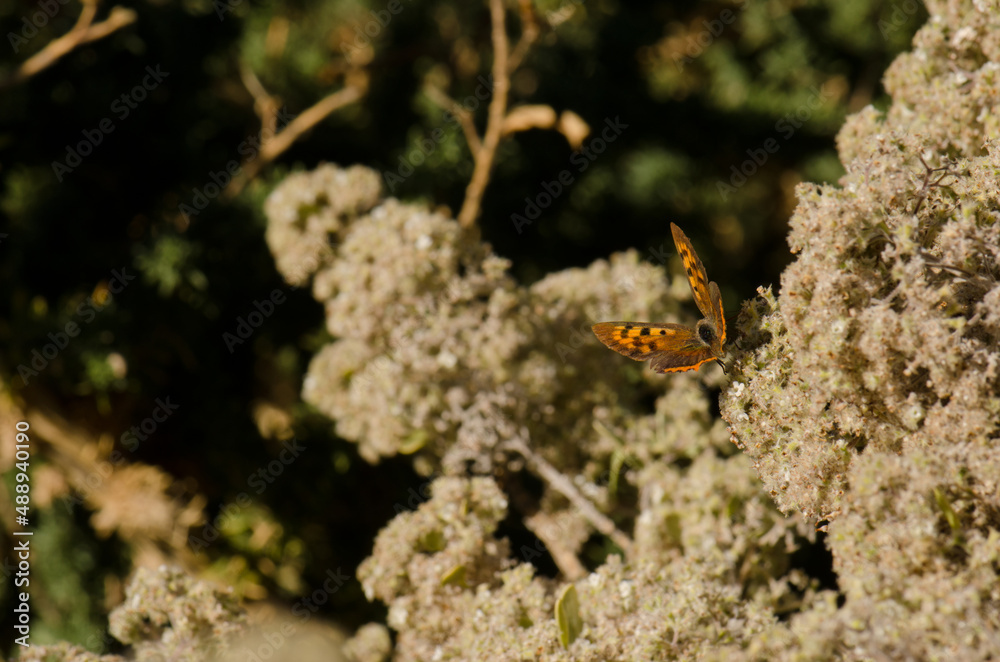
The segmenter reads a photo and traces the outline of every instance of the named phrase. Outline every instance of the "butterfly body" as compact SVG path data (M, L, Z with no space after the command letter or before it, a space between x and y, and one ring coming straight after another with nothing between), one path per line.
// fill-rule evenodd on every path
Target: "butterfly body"
M591 328L599 340L609 348L632 359L642 361L650 360L653 371L660 373L694 370L707 361L716 361L726 370L722 361L726 332L720 292L716 283L708 281L704 267L686 236L677 226L671 223L672 234L685 268L697 306L704 316L694 327L673 323L601 322Z

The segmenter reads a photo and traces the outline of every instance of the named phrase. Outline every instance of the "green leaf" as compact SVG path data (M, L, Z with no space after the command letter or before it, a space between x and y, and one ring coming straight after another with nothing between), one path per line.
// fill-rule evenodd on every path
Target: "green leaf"
M442 551L445 547L445 540L442 532L437 530L432 530L420 537L417 542L417 551L425 553L436 553Z
M406 438L404 442L400 445L398 450L400 454L409 455L421 450L426 444L429 439L429 434L424 430L418 429L411 432Z
M568 648L582 631L583 623L579 613L579 602L577 593L574 584L569 584L562 593L556 604L555 611L560 634L560 640L564 648Z
M465 579L466 569L463 564L459 564L447 573L444 576L441 580L441 586L454 585L462 587L466 587Z

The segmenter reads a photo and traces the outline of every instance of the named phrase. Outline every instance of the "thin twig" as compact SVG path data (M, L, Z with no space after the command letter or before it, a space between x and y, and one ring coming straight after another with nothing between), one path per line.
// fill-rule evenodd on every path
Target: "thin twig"
M957 177L950 169L950 165L946 165L936 168L932 168L927 164L922 155L918 155L918 158L925 169L922 185L918 194L917 202L912 213L916 215L919 211L922 205L929 195L930 189L938 187L944 179L950 176ZM932 175L938 172L944 172L936 180L931 181Z
M260 156L261 165L271 162L290 147L300 136L310 130L329 115L337 110L361 99L366 94L366 87L358 84L351 84L326 97L301 113L271 140L263 146Z
M554 489L564 496L579 510L581 514L597 531L611 539L629 558L632 550L632 542L630 538L616 527L612 520L597 510L595 506L584 497L580 493L568 478L541 457L533 452L522 440L510 440L504 443L504 447L509 448L522 455L541 477Z
M524 522L527 528L537 536L549 551L558 568L565 578L570 581L576 581L585 577L588 573L584 565L570 547L553 517L543 513L537 513L533 516L525 518Z
M80 45L98 40L137 20L136 11L121 7L113 7L108 18L98 24L92 24L97 11L97 1L84 2L83 9L74 27L67 33L51 42L40 51L21 64L15 72L0 80L0 89L6 89L24 81L56 63L60 59Z
M262 133L269 131L272 135L277 129L277 114L281 104L280 99L268 93L250 66L244 62L240 62L240 74L243 84L254 99L254 109L261 121Z
M522 26L522 34L521 38L513 50L508 60L508 74L512 74L518 68L537 38L539 33L539 27L531 0L520 0L519 6L520 10Z
M490 0L490 8L492 27L492 40L494 51L493 74L493 96L489 105L486 129L481 148L474 153L475 164L472 177L467 187L465 198L457 219L461 227L468 229L473 226L480 212L482 198L489 179L496 152L502 133L503 123L506 112L509 89L508 48L503 0Z
M482 147L474 122L472 113L466 109L441 89L429 82L424 88L425 93L437 104L451 112L460 124L472 154L478 153Z
M248 182L254 178L261 170L284 152L300 137L333 112L361 99L367 91L367 83L353 83L328 96L301 113L284 128L263 144L257 157L246 164L240 176L234 177L225 190L225 197L232 198L239 194Z
M510 76L520 65L538 36L539 28L531 0L519 0L522 29L521 39L511 52L506 32L505 13L503 0L490 0L491 36L494 53L492 69L492 97L489 105L485 133L481 140L476 130L472 114L452 99L442 90L429 83L425 89L432 101L451 111L460 122L474 160L474 167L457 220L462 228L469 229L473 227L481 211L482 200L488 183L499 143L505 134L504 130L510 85Z

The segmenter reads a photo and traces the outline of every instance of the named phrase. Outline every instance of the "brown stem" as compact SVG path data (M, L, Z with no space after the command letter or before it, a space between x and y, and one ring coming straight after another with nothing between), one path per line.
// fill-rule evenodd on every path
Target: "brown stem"
M553 559L563 576L570 581L576 581L587 576L588 572L583 564L567 543L566 539L562 534L557 523L554 518L546 514L539 513L532 517L525 518L525 526L537 536L549 551Z
M534 469L551 487L564 496L576 507L584 518L599 532L608 537L629 557L632 550L632 542L630 538L616 527L612 520L597 510L595 506L582 495L567 477L541 457L533 452L522 440L510 440L503 445L522 455Z
M459 122L472 154L477 154L482 148L480 139L474 124L473 115L445 92L430 82L425 87L425 92L435 103L451 112Z
M119 29L136 21L137 15L135 11L121 7L113 7L108 18L98 24L92 24L97 10L97 1L84 2L83 9L74 27L67 33L51 42L40 51L20 65L17 70L0 80L0 89L6 89L22 82L54 64L61 58L80 45L101 39Z
M522 36L508 59L508 74L512 74L517 69L535 41L539 33L539 27L535 15L531 0L520 0L519 4L522 27Z
M244 62L240 64L240 75L244 85L254 99L254 109L261 121L262 131L268 131L272 134L277 131L277 114L281 104L278 98L269 94L250 66Z
M479 215L483 195L490 176L491 170L501 136L507 105L509 86L508 51L509 45L506 33L504 5L502 0L490 0L490 8L492 27L492 40L494 51L494 60L492 69L493 83L493 96L489 105L487 125L481 148L474 155L475 163L472 177L467 187L464 201L457 218L461 226L467 229L472 227Z
M239 194L248 182L254 178L261 170L284 152L302 135L311 129L331 113L362 98L368 89L365 82L349 84L349 85L323 99L301 113L284 128L263 144L257 157L245 165L243 172L228 185L225 191L225 197L231 198Z

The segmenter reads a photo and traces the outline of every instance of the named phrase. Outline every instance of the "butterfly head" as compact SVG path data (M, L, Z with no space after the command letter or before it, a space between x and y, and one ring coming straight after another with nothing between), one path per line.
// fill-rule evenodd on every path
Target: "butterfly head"
M702 319L696 323L696 334L699 340L712 350L714 354L722 356L722 340L718 334L715 326L709 319Z

